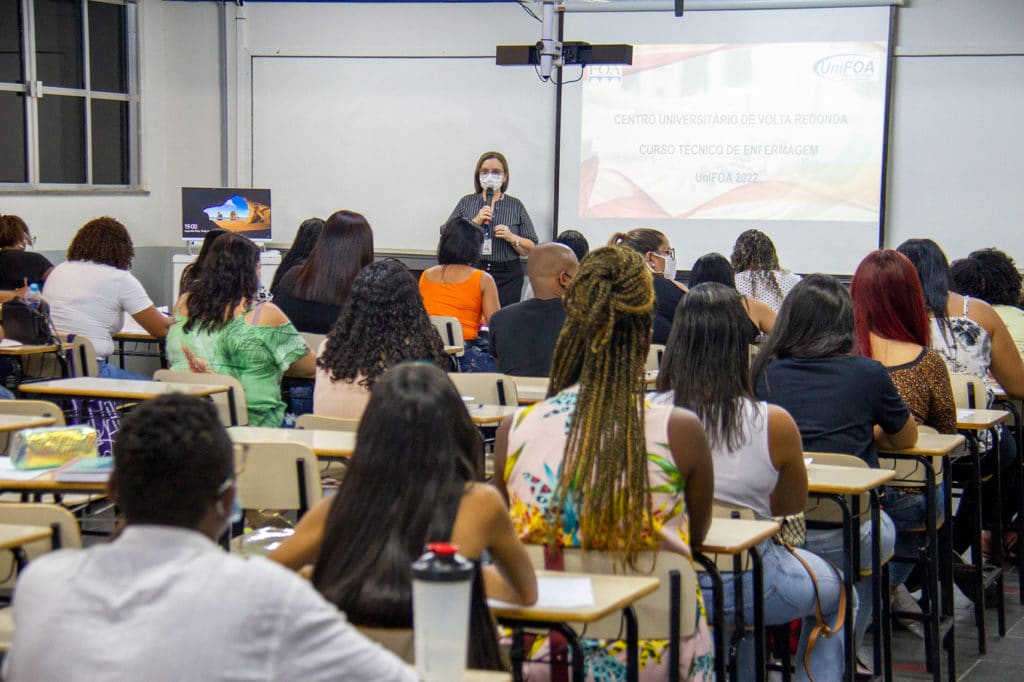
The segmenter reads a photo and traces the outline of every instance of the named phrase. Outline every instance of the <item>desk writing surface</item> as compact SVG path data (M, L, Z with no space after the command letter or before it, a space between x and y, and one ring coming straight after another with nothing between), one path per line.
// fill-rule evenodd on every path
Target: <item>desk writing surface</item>
M52 417L30 416L6 414L2 414L3 405L0 401L0 432L9 432L29 428L51 426L56 423L56 419Z
M544 400L547 396L549 381L549 377L522 377L516 376L512 378L516 386L518 398L520 404L530 404Z
M254 442L295 442L308 446L316 455L346 457L351 455L355 447L356 433L352 432L315 429L290 429L267 427L234 426L227 429L230 437L235 443Z
M0 550L7 550L14 549L33 542L50 538L52 534L52 529L47 526L39 526L8 524L0 524Z
M889 451L879 448L879 456L946 456L958 450L965 442L965 436L958 434L939 434L919 432L917 441L913 447L902 450Z
M590 578L594 599L594 605L569 608L549 608L541 606L491 606L492 613L498 618L566 623L570 622L583 623L591 623L619 610L656 590L660 584L658 577L576 573L552 571L537 571L538 577L554 579L565 578L571 579Z
M5 474L2 469L9 467L9 459L5 457L0 459L3 464L0 468L0 491L15 492L60 493L75 493L106 494L107 482L65 482L54 480L58 468L45 469L34 471L19 471L15 474Z
M895 470L869 468L838 466L813 463L807 466L808 486L808 492L850 495L861 494L877 487L893 479L896 475Z
M34 345L22 344L17 346L6 346L0 347L0 355L11 356L21 356L57 352L57 345Z
M1009 411L998 410L976 409L965 409L957 408L957 428L966 430L987 429L1004 422L1008 420L1010 415Z
M59 379L21 384L19 388L23 393L89 397L132 400L143 400L171 393L183 393L196 396L207 396L228 392L229 387L225 385L212 385L142 380L130 380L95 377L75 377L66 379Z
M511 682L512 678L511 673L500 671L493 671L477 670L467 669L463 676L463 682Z
M144 330L139 331L122 329L111 336L115 340L119 340L143 342L159 342L165 340L162 338L159 339L148 332Z
M504 417L514 414L518 406L492 405L471 405L467 406L469 414L474 424L479 426L498 425Z
M773 521L749 519L738 519L719 517L713 517L708 531L702 543L697 549L704 554L737 554L753 547L776 534L780 527L779 523Z

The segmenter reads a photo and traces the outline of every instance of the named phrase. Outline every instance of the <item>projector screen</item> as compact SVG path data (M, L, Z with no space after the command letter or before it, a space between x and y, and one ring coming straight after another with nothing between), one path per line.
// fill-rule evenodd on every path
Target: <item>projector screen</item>
M889 11L885 8L731 14L733 22L719 26L714 13L693 13L676 26L689 28L697 40L634 45L633 65L594 66L583 69L580 84L566 88L570 102L563 120L563 166L559 229L580 228L594 245L604 244L612 233L644 225L665 231L677 251L681 270L709 250L729 255L737 234L754 226L774 238L784 267L801 272L852 273L860 259L879 244L886 107ZM807 22L801 31L775 19L781 14ZM766 21L744 21L762 14Z

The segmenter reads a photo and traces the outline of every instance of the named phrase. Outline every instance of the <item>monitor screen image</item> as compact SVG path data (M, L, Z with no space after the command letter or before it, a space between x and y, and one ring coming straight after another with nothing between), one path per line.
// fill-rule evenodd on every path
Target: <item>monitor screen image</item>
M201 239L212 229L219 227L258 240L269 240L271 236L271 191L267 189L237 188L187 188L182 188L182 239Z

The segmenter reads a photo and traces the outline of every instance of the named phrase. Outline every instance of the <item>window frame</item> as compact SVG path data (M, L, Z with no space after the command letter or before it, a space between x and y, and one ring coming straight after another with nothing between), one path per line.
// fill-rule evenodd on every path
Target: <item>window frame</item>
M0 91L24 94L25 136L27 182L0 182L0 194L33 193L113 194L144 192L141 168L141 136L139 14L141 10L139 0L78 0L82 9L82 48L83 88L49 86L37 80L34 0L20 0L22 16L22 83L0 81ZM72 96L82 100L84 112L85 183L62 183L42 182L40 178L40 161L39 100L47 96ZM89 7L91 3L111 4L125 7L126 94L91 90L91 61L89 37ZM96 184L93 180L93 99L128 103L127 132L128 184Z

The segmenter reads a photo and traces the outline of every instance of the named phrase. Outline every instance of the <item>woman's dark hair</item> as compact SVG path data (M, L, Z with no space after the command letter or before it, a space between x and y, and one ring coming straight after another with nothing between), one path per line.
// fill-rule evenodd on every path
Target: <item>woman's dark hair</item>
M66 260L90 261L111 266L124 271L130 268L134 255L134 249L130 235L122 223L111 217L101 217L89 221L79 229L68 248Z
M367 265L355 279L349 300L327 337L326 345L316 364L329 372L331 381L353 381L360 377L360 385L370 388L387 369L406 360L428 360L443 368L447 362L442 341L425 311L415 278L401 262L391 259Z
M812 274L801 280L785 298L778 314L775 326L767 342L758 354L752 372L753 381L757 381L770 361L777 358L822 358L850 354L854 348L854 318L852 302L849 294L836 277L823 274Z
M780 298L785 298L781 288L773 272L781 270L777 253L774 243L768 235L756 229L748 229L739 235L734 245L734 249L731 255L731 262L735 272L750 272L751 284L751 294L754 299L758 298L758 285L764 286Z
M565 230L558 234L554 241L566 245L573 251L576 256L578 261L582 261L584 257L588 254L590 249L588 240L581 232L574 230Z
M290 247L285 254L279 266L276 271L270 287L271 293L275 291L281 279L290 269L305 262L309 256L325 223L323 219L314 217L306 220L301 223Z
M482 440L459 395L444 371L428 363L404 363L389 370L375 385L357 432L355 449L347 473L331 505L312 579L314 585L329 601L337 605L353 623L364 626L409 628L412 624L412 607L410 563L421 554L428 542L449 542L454 518L468 482L482 479Z
M179 281L179 294L187 293L192 284L198 276L203 266L209 257L209 253L213 243L221 236L230 232L222 228L212 228L205 235L198 255L195 261L184 268Z
M609 239L608 246L619 245L627 247L637 252L643 257L649 252L658 253L661 249L662 243L666 241L665 234L652 228L637 228L624 233L616 233Z
M735 288L735 277L733 269L730 263L721 253L709 253L697 259L692 266L689 281L689 287L692 288L704 283L712 282Z
M354 279L362 268L373 262L374 256L372 231L364 216L353 211L341 210L331 215L325 223L309 256L305 263L295 268L294 275L286 273L282 280L294 277L293 295L298 298L329 305L343 305L348 299Z
M503 181L501 187L501 192L505 193L509 183L509 166L506 158L502 153L495 151L487 151L480 156L475 167L473 180L475 191L478 195L483 192L483 188L480 183L479 176L483 163L491 159L497 160L502 165L503 171Z
M661 391L674 390L674 404L694 411L701 420L712 446L734 451L744 443L743 414L743 401L753 397L749 366L749 320L740 295L734 288L715 282L708 282L692 287L676 307L673 324L666 346L659 373L657 387Z
M971 252L967 258L980 266L979 276L976 275L964 283L971 291L956 289L958 293L965 294L979 298L993 305L1022 306L1022 278L1013 259L1004 252L994 248L987 248ZM960 287L960 280L954 271L953 279L956 286Z
M197 324L199 330L213 331L222 327L230 320L233 309L245 301L252 301L259 286L258 270L260 258L258 246L249 239L236 233L230 233L215 240L210 250L206 264L192 284L187 301L188 317L183 329L189 333Z
M437 252L437 260L440 265L462 265L477 266L484 237L482 229L474 223L462 217L455 217L446 223L440 237Z
M24 220L18 216L9 214L10 215L0 215L0 248L9 248L22 246L30 242L31 235L28 227Z
M948 295L951 288L951 280L948 261L940 247L932 239L909 239L899 245L896 250L906 256L915 267L922 289L926 309L939 323L939 328L945 336L949 326L947 309Z

